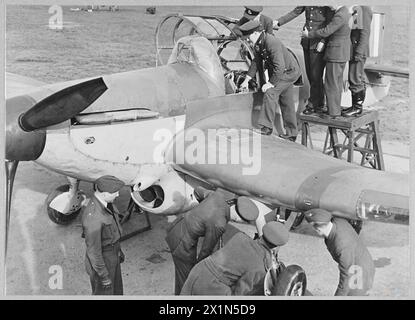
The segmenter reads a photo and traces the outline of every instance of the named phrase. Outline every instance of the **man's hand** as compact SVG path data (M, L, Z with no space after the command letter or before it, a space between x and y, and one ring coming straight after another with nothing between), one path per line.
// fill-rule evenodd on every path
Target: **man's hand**
M241 84L240 87L240 91L243 92L248 92L249 90L249 82L252 78L251 77L247 75L245 79Z
M111 290L112 288L112 282L110 278L108 277L104 277L100 279L101 285L104 290Z
M273 29L275 30L279 30L280 26L279 22L277 21L279 20L274 20L273 23Z
M262 87L262 92L264 92L264 93L269 89L275 87L270 83L269 82L265 83Z
M302 32L301 33L301 37L306 38L308 38L309 33L307 28L303 28Z

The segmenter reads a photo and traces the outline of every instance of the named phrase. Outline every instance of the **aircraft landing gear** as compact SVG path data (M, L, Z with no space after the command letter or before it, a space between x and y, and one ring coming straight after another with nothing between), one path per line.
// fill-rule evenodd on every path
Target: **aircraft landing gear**
M295 230L301 225L303 221L305 216L304 213L300 212L295 212L289 209L280 207L277 212L277 216L279 220L281 215L284 216L285 225L286 224L290 231L294 231Z
M278 266L273 270L268 270L264 280L264 296L304 296L306 293L307 281L305 272L303 268L297 265L292 265L286 266L280 261L278 261Z
M296 265L290 265L282 269L278 276L272 295L277 296L304 296L307 284L306 275L304 271L300 266Z
M125 232L125 227L123 228L124 232L120 240L123 241L135 236L143 232L150 230L152 228L150 219L148 213L141 208L136 204L132 198L131 198L125 215L121 218L120 223L121 221L121 225L123 225L128 222L133 214L137 214L139 215L143 214L145 218L146 224L145 226L137 229Z
M87 198L79 189L79 180L68 178L69 184L62 185L57 188L51 193L49 195L46 200L46 206L48 215L51 221L57 224L62 225L67 225L77 217L82 207L82 202Z

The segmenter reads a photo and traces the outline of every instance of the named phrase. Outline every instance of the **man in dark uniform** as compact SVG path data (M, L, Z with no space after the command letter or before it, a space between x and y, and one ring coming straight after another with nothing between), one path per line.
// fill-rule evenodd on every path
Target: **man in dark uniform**
M200 262L193 268L181 291L181 295L264 295L264 281L266 273L273 265L277 249L288 241L289 236L287 228L279 222L273 221L266 224L263 228L263 235L255 241L244 233L240 232L236 234L228 241L224 247Z
M95 193L84 210L82 216L83 237L85 238L86 246L86 256L85 260L86 270L90 278L93 295L123 295L123 285L120 265L124 260L124 255L121 250L119 241L121 236L122 230L118 218L118 210L113 206L113 202L119 195L119 190L125 185L122 181L113 176L104 176L96 180L95 185Z
M328 114L333 118L341 115L341 97L343 89L343 74L346 63L350 58L350 48L351 44L350 39L350 30L349 21L351 18L351 14L348 7L342 6L337 8L333 17L326 27L316 30L308 31L307 29L302 32L303 37L314 39L328 38L328 39L324 56L326 63L326 69L324 85L327 100Z
M261 134L268 135L272 133L274 125L274 121L278 105L280 106L286 134L279 137L295 141L297 134L297 123L294 99L294 84L301 75L301 70L298 62L294 56L284 45L280 40L273 36L264 32L259 30L259 23L255 21L250 21L240 27L243 36L248 36L255 47L255 57L249 68L246 78L241 85L242 92L248 90L248 83L255 75L258 69L258 65L264 65L264 69L268 70L269 81L262 85L262 91L264 92L263 105L259 113L258 124Z
M197 262L202 260L212 253L221 236L225 231L226 225L231 218L230 211L230 205L234 204L233 198L233 194L221 189L213 191L198 187L195 191L195 197L202 202L196 207L185 213L174 221L167 231L166 241L170 249L175 267L175 294L179 295L183 285L190 271ZM251 215L256 213L245 210L241 212L237 211L243 220L248 221L255 220L256 216ZM204 237L198 257L197 254L198 239Z
M259 21L260 25L260 30L270 34L273 34L273 23L272 18L271 18L260 13L264 10L262 6L245 6L245 11L243 16L236 24L233 29L234 32L239 36L241 36L241 32L239 29L242 25L251 20Z
M343 116L352 116L362 114L363 105L366 91L365 80L364 65L369 54L369 44L371 23L373 14L371 8L368 6L355 6L353 14L353 23L351 33L351 38L352 50L349 65L349 72L348 76L349 82L349 86L352 96L352 106L342 111Z
M306 220L310 223L320 236L324 237L327 248L333 258L338 264L340 273L338 286L335 295L338 296L358 296L367 295L369 290L372 288L375 271L374 262L368 250L350 224L345 219L334 217L328 211L320 209L311 209L305 213Z
M301 44L303 48L306 71L308 79L310 83L310 96L309 101L304 112L306 114L310 114L314 112L321 112L324 105L324 97L323 74L325 66L324 53L324 49L325 39L316 37L311 39L307 38L301 38ZM306 20L305 22L304 29L311 31L323 28L330 22L333 16L334 12L329 6L298 6L290 12L274 21L274 28L278 29L281 26L287 23L300 15L304 12Z

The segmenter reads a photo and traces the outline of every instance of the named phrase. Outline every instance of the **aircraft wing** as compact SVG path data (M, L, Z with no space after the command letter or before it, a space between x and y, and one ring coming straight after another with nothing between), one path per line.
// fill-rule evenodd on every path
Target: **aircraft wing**
M366 72L380 73L385 75L390 76L405 78L409 78L409 72L408 68L399 67L387 65L378 64L374 63L366 63L364 68Z
M19 75L7 72L6 73L6 98L9 98L20 95L23 95L42 86L46 85L46 83L39 81L35 79Z
M330 211L336 215L354 219L375 217L407 220L409 203L409 184L407 176L379 171L366 168L333 158L295 143L290 142L273 135L265 137L252 131L251 119L256 117L256 106L261 105L262 93L248 93L235 96L223 96L190 103L188 107L185 130L176 136L167 153L167 159L175 164L177 170L202 179L216 186L224 188L241 195L249 196L271 206L282 205L298 211L305 211L312 208L322 208Z

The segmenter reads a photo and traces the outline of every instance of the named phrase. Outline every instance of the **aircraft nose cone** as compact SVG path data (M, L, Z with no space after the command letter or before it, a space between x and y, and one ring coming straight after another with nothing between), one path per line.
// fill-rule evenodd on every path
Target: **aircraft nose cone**
M29 132L23 131L19 124L19 116L25 112L36 104L36 102L31 96L18 96L6 100L6 151L5 158L8 160L25 161L29 161L37 159L43 151L46 140L46 134L45 130L38 130Z

